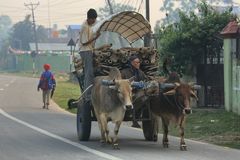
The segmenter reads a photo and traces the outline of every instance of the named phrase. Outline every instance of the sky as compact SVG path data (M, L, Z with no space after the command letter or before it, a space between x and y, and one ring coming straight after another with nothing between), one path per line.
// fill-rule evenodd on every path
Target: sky
M53 26L53 24L58 24L58 28L66 28L67 25L74 24L81 24L86 18L86 13L89 8L93 8L97 10L101 7L104 7L106 4L105 0L0 0L0 15L9 15L14 23L24 20L24 19L27 14L31 14L31 10L24 6L24 2L26 4L33 3L37 4L39 1L39 4L35 10L35 17L37 25L43 25L46 27ZM151 26L155 26L156 21L162 18L165 14L160 12L160 8L162 5L162 0L150 0L150 10L151 8L150 17ZM139 12L145 16L145 3L144 5L145 0L119 0L115 0L116 2L124 4L128 4L137 8L140 8ZM140 7L141 1L143 1L143 3ZM49 8L48 6L49 3Z
M86 17L86 13L89 8L93 8L97 10L102 7L106 5L106 0L0 0L0 15L7 15L11 18L14 24L15 23L23 20L27 14L31 14L31 10L27 8L24 4L29 4L31 3L35 4L39 3L35 10L35 19L37 25L43 25L46 27L53 26L53 24L57 24L59 29L66 29L66 25L78 24L82 24ZM153 28L158 20L162 19L165 15L165 13L161 12L160 9L163 5L162 0L150 0L150 23ZM118 3L127 4L139 9L139 12L145 16L145 0L114 0ZM240 2L240 0L233 0L236 2Z

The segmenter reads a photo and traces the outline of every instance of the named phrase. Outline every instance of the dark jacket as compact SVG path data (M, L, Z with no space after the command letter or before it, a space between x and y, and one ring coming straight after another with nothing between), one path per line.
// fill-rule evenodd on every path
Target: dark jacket
M142 70L138 69L135 69L131 67L124 69L121 71L122 79L128 79L134 76L135 76L135 79L133 80L138 81L146 81L148 78L147 77Z
M142 70L138 69L135 69L135 70L131 67L124 69L121 71L122 79L128 79L134 76L135 76L135 77L134 81L138 81L136 82L143 81L147 81L148 79L147 77ZM136 115L137 114L139 114L140 110L139 110L143 105L144 103L145 105L145 98L138 98L139 94L136 93L140 93L138 88L133 88L132 92L134 93L133 96L133 105L134 107L137 111Z

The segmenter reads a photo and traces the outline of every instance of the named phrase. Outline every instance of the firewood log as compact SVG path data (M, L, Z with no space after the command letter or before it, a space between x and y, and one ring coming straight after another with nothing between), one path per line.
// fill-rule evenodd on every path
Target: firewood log
M110 44L106 44L94 49L94 51L102 50L106 50L112 47L112 46L111 42Z

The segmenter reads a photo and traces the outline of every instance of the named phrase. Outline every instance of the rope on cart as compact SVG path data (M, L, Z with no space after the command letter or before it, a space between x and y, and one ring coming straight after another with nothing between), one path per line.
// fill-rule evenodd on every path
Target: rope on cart
M83 92L79 98L78 102L79 101L80 101L83 96L86 92L88 90L94 85L92 84L88 86Z

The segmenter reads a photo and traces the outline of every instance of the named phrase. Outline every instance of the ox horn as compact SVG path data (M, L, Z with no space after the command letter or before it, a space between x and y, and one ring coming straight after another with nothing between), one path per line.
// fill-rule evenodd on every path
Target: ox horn
M197 84L193 82L189 82L191 83L188 83L191 87L193 90L197 90L201 89L201 85L195 85Z
M180 85L181 84L177 82L173 83L175 84L175 87L179 87Z
M132 77L128 79L130 81L128 82L133 82L135 80L135 76Z
M176 88L180 86L180 83L176 82L177 83L164 83L163 82L164 86L163 88L160 86L161 90L162 89L172 88L174 88L162 94L167 95L174 95L176 92Z
M191 90L190 93L192 97L194 97L198 102L198 98L194 91Z
M174 95L176 92L175 88L171 90L164 93L162 94L167 95Z

